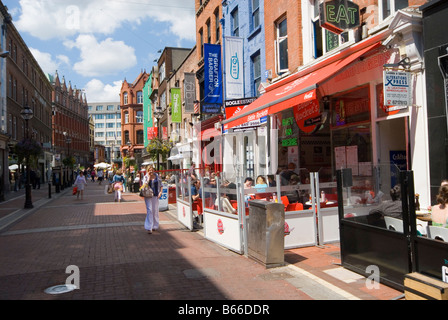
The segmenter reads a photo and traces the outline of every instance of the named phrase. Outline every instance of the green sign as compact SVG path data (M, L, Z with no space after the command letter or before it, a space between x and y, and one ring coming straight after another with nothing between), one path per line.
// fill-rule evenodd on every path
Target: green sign
M320 15L320 25L324 28L333 32L339 34L346 30L355 28L360 26L359 6L355 3L351 1L345 0L332 0L330 1L325 1L319 5Z
M171 91L171 121L174 123L181 123L182 121L182 111L181 96L181 92L180 88L172 88Z

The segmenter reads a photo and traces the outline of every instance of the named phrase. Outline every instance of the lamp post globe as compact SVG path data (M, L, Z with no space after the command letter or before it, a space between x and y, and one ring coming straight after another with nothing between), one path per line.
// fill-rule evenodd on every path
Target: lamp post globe
M26 158L26 177L25 198L25 202L24 207L25 209L32 208L33 208L31 192L30 166L30 162L29 155L27 155ZM33 118L33 110L28 106L26 106L22 109L21 114L22 117L25 121L25 125L26 123L25 129L26 129L25 133L26 139L30 139L29 132L29 126L28 122Z

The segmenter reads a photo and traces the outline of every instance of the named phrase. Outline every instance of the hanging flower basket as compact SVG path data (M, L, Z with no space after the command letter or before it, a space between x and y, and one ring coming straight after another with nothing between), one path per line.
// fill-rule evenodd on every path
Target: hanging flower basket
M76 159L75 158L71 156L72 157L68 157L64 159L63 160L63 164L67 167L73 168L76 163Z
M22 160L28 157L38 157L42 152L42 148L41 144L34 140L33 139L25 138L17 143L14 148L14 151L20 160Z
M156 137L152 139L151 139L148 144L146 148L147 151L151 160L156 161L158 154L162 156L163 161L165 161L173 146L173 143L168 140L166 140L160 139Z

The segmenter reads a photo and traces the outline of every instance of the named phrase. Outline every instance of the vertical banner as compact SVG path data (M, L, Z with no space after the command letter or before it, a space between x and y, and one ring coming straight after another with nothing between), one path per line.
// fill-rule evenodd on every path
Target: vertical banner
M181 96L181 92L180 88L173 88L170 90L171 96L171 121L174 123L181 123L182 121L182 113Z
M195 73L185 73L184 76L184 98L185 106L184 111L187 113L195 113L194 110L194 102L196 99L196 83L195 81L196 77Z
M221 45L215 45L205 43L204 46L204 68L205 72L204 83L204 94L205 96L203 102L213 104L218 104L222 105L223 100L222 97L222 78L221 55Z
M224 56L225 62L225 72L226 76L225 81L226 95L226 99L238 99L244 97L243 60L243 38L233 37L225 37L225 52Z

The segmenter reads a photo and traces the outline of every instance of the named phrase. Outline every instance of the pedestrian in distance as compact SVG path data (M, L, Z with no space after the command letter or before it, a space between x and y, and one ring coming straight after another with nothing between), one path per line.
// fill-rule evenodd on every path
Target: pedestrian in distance
M117 170L116 173L113 178L114 199L115 202L121 202L121 200L123 189L123 185L125 181L125 179L122 174L122 172L121 170Z
M97 180L99 181L99 185L101 185L103 180L104 173L102 169L99 169L97 173Z
M83 200L83 197L84 189L87 184L83 171L80 171L79 174L76 179L74 184L77 188L77 199L79 199L80 194L81 196L81 200Z
M146 169L146 173L142 180L142 186L139 188L142 189L148 187L152 189L153 193L153 197L145 197L144 200L145 202L147 215L145 220L144 227L150 235L154 231L158 230L159 226L159 200L162 194L162 182L158 174L154 171L154 167L152 165L148 165Z

